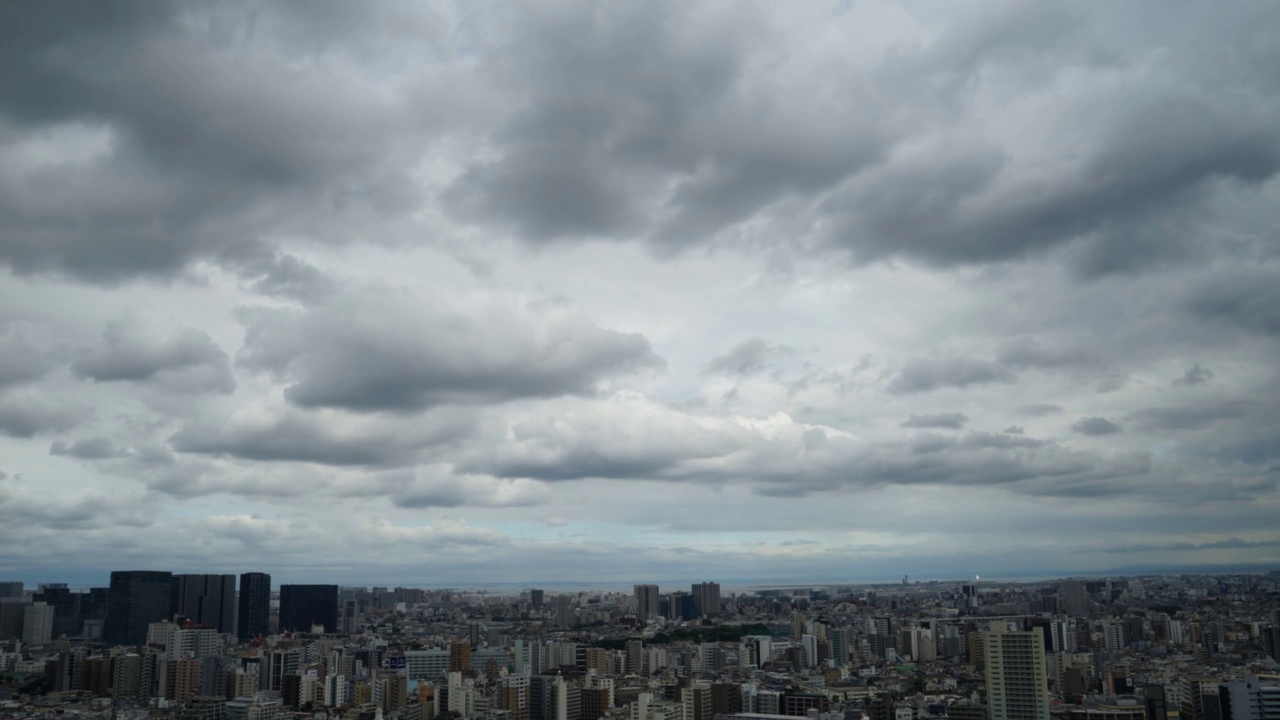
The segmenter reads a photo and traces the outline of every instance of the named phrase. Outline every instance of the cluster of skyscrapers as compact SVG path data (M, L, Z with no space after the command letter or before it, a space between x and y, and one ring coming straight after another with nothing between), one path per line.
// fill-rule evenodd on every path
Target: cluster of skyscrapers
M659 586L654 584L638 584L634 586L633 592L635 600L637 617L642 623L657 618L676 620L692 620L705 617L713 617L719 614L721 605L720 584L713 581L691 584L690 592L677 591L661 595Z
M149 625L155 622L176 619L185 624L215 629L220 634L234 634L243 641L270 633L272 591L270 574L253 572L237 576L229 574L175 574L164 571L116 571L111 573L109 587L76 592L63 585L41 586L30 603L0 602L0 640L21 638L29 644L41 645L61 636L96 639L108 645L133 646L146 644ZM325 633L339 630L338 585L284 585L280 586L279 630L308 632L321 627ZM24 593L21 582L0 583L0 597L21 598Z

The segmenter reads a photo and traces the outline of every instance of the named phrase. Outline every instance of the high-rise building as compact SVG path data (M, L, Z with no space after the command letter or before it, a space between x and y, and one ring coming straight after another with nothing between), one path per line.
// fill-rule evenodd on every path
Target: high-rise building
M712 720L714 713L712 692L711 685L707 683L696 682L681 690L680 700L684 707L683 720Z
M983 637L989 711L991 720L1049 720L1049 698L1044 654L1044 635L1037 630L1027 631L1010 631L1006 621L992 621Z
M1221 679L1213 676L1198 676L1184 675L1180 678L1181 692L1180 717L1186 720L1219 720L1223 717L1219 694Z
M530 680L528 676L520 675L509 675L501 678L499 686L499 697L500 707L510 713L511 720L531 720L530 695Z
M1260 680L1253 675L1240 680L1224 682L1219 685L1218 697L1222 720L1264 720L1261 704Z
M1164 685L1159 684L1150 684L1145 686L1143 691L1146 720L1168 720L1168 707Z
M530 589L530 601L532 608L536 611L541 610L544 604L545 595L545 591L541 589Z
M52 633L55 608L44 602L34 602L25 606L24 615L22 637L24 644L38 646L48 644L52 639Z
M625 643L625 656L626 672L630 674L641 675L644 671L644 651L643 640L639 639L628 639Z
M837 667L842 667L848 663L854 637L850 628L846 627L828 629L828 639L831 649L831 655Z
M236 580L234 575L226 575L184 574L175 576L176 590L176 598L174 611L202 625L214 628L220 633L235 633L235 590Z
M562 675L533 675L530 679L530 720L568 720L568 699L567 686Z
M569 627L574 624L573 599L570 595L561 594L556 596L555 601L556 622L559 627Z
M336 632L338 627L338 585L281 585L280 592L279 630L283 631L308 632L316 625L323 626L326 632Z
M633 589L636 606L636 616L642 624L658 615L659 597L659 586L651 584L636 584Z
M173 699L179 703L185 703L195 696L199 695L201 679L201 661L193 657L182 657L174 662L174 684Z
M23 598L24 584L20 581L0 581L0 599L11 598Z
M1076 580L1067 580L1063 586L1064 604L1066 614L1072 617L1082 617L1086 616L1086 601L1085 588L1083 582Z
M683 591L674 591L667 597L665 618L676 620L692 620L697 618L694 595Z
M266 636L269 632L271 578L269 574L257 572L241 573L238 604L237 635L241 640L248 640L256 636Z
M693 583L691 594L694 599L696 614L701 617L720 615L720 584L715 582Z
M62 636L73 637L81 634L83 630L83 621L81 617L81 599L84 595L80 593L75 593L64 587L43 587L33 595L33 601L46 603L53 611L52 637L57 638Z
M26 608L29 604L18 601L0 601L0 641L21 639L23 634L23 628Z
M140 645L145 643L148 624L170 617L172 613L172 596L173 586L171 573L159 571L116 571L111 573L107 602L107 614L103 640L109 645Z
M462 673L469 672L473 669L471 654L472 647L465 642L455 640L450 642L449 653L449 671Z

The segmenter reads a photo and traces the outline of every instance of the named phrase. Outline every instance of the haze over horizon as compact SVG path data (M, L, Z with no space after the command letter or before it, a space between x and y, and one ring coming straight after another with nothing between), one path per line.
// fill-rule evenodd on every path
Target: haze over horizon
M551 2L518 6L496 2L0 4L0 466L0 579L88 582L114 569L271 573L276 581L466 585L559 578L565 582L775 578L779 581L1097 573L1120 568L1280 568L1280 76L1280 6L1274 3L1069 5L1004 2Z

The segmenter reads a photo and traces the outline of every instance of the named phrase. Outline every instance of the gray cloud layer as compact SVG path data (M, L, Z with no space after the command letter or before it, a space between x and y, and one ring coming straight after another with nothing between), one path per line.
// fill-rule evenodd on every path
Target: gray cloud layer
M1112 562L1082 535L1148 558L1209 551L1250 561L1273 549L1280 437L1280 234L1280 93L1279 6L951 4L924 15L894 4L620 2L604 5L565 0L511 7L430 2L164 5L112 0L87 4L0 4L0 481L0 565L64 564L88 538L123 561L203 563L249 551L315 572L306 535L339 526L348 567L385 544L457 548L454 569L539 567L575 552L596 570L629 556L657 566L838 568L871 554L890 566L954 540L1013 567L991 517L1024 519L1025 563L1052 552L1069 563ZM716 549L717 532L759 535L750 552ZM177 518L192 530L190 547L173 548L162 528ZM579 523L611 538L578 545L564 539ZM1049 513L1026 503L1042 495L1073 499ZM1198 537L1173 540L1159 514ZM946 508L926 523L903 508ZM846 522L853 510L873 519L856 532ZM711 501L730 509L713 519L697 509ZM681 529L678 549L653 539ZM223 514L195 498L244 509ZM931 528L927 543L901 528Z
M239 362L247 368L270 372L290 383L285 396L297 406L342 408L359 411L413 411L440 404L488 403L506 399L592 393L597 384L614 375L662 367L645 337L601 329L570 308L558 307L555 302L494 297L475 307L453 308L440 298L417 298L389 292L343 296L303 312L262 311L245 314L247 337Z

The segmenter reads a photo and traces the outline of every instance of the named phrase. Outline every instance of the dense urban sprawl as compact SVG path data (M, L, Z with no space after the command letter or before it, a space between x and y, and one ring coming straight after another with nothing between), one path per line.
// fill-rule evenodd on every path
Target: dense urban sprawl
M481 591L287 584L273 588L270 575L181 575L149 571L112 572L109 587L76 589L50 583L26 590L20 582L0 583L0 718L189 718L193 720L378 720L768 720L774 716L838 720L1280 720L1280 575L1170 576L1004 583L986 581L750 588L724 594L714 581L675 588L636 584L632 592L524 590L515 595Z

